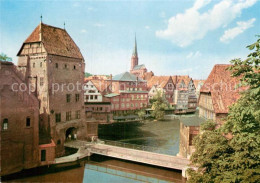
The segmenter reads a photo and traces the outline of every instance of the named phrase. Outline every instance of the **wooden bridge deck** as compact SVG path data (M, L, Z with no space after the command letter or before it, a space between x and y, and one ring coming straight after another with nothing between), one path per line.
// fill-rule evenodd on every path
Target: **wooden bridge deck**
M85 150L87 148L89 153L102 155L116 158L126 160L142 163L152 165L168 168L178 170L182 170L186 168L190 163L188 159L170 155L162 154L146 151L116 146L99 143L87 143L83 141L73 141L65 144L65 146L70 147L81 149L84 147Z
M103 144L96 144L92 146L91 147L91 153L98 154L111 157L142 163L168 168L179 170L182 170L190 164L190 161L187 159L175 156L173 156L144 151L133 149L126 148Z

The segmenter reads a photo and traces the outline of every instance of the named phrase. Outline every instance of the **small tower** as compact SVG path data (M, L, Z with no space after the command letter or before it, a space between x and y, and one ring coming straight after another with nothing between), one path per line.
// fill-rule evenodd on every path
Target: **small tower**
M131 59L131 69L132 71L137 64L138 66L138 55L137 48L136 35L135 37L135 41L133 53Z

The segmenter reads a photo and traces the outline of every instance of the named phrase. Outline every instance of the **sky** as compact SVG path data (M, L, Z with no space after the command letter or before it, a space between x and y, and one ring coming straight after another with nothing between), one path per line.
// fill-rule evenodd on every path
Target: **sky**
M148 70L153 72L157 75L189 75L195 79L206 79L215 64L228 64L231 59L240 58L245 59L249 52L246 46L256 41L256 35L260 35L260 0L147 0L128 0L86 1L36 0L0 0L0 53L5 53L17 63L16 55L25 40L39 23L41 14L43 23L54 26L63 28L65 23L66 29L80 49L86 63L85 71L94 74L118 74L129 70L131 57L134 45L135 34L136 34L139 60L139 64L145 64Z

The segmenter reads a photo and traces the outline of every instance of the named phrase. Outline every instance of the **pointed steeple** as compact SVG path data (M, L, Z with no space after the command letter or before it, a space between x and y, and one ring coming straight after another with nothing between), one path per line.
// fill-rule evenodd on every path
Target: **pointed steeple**
M134 56L138 57L137 47L136 34L135 35L135 42L134 46L133 55Z

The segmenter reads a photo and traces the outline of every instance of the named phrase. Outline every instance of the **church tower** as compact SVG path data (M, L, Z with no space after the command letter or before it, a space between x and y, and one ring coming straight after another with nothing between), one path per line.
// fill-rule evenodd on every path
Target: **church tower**
M135 41L133 53L131 59L131 70L134 70L134 67L138 65L138 57L137 48L136 35L135 37Z

